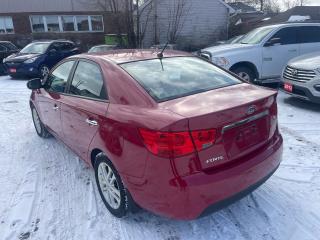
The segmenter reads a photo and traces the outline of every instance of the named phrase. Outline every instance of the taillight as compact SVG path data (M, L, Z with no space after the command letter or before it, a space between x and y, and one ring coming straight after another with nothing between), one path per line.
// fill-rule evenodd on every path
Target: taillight
M156 131L145 129L139 129L141 135L145 144L149 151L156 155L163 157L177 157L189 154L195 152L195 147L199 151L209 147L213 145L215 141L216 130L212 130L192 131L190 136L189 131L181 132L164 132Z
M142 137L147 148L154 154L163 157L176 157L189 154L194 152L194 148L189 132L161 132L143 129L140 129L140 133Z
M211 146L215 143L216 135L216 131L215 129L211 129L209 130L193 131L191 132L193 140L197 150L198 151L205 149Z

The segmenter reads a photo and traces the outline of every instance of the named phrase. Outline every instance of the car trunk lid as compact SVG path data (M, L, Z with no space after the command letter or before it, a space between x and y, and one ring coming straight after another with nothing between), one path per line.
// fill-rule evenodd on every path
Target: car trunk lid
M189 119L189 131L193 131L207 129L216 129L215 144L208 148L198 151L198 155L200 163L202 169L206 169L219 166L235 160L255 150L266 143L272 137L276 130L277 120L276 91L263 88L244 83L198 94L166 102L160 104L161 107L183 116Z

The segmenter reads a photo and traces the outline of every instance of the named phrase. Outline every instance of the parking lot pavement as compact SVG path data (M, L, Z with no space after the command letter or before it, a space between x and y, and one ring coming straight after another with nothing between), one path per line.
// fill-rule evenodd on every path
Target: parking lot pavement
M207 240L212 239L298 239L319 239L320 231L320 106L288 97L283 93L279 93L279 117L280 129L284 137L284 159L278 171L269 181L253 193L236 203L205 218L187 222L169 220L144 211L120 220L111 216L104 207L96 189L93 171L60 142L55 139L39 139L34 130L28 104L30 92L26 87L26 81L0 77L0 209L0 239L64 239L96 239L166 239L170 240L187 239Z

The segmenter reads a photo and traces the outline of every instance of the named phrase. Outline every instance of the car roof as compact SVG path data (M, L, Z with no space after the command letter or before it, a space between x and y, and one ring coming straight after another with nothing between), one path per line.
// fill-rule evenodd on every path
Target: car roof
M138 61L152 59L156 59L158 58L157 54L161 52L161 50L155 49L124 49L120 50L111 50L107 52L97 53L88 53L75 56L78 57L92 58L93 59L97 57L100 58L111 61L118 64L122 64L122 63ZM166 50L163 54L164 59L165 58L172 57L195 56L190 53L182 52L183 51L170 50Z
M287 26L320 26L320 22L285 22L276 24L265 25L265 27L268 26L280 27Z
M61 42L74 43L72 41L66 40L37 40L30 42L33 43L50 43Z

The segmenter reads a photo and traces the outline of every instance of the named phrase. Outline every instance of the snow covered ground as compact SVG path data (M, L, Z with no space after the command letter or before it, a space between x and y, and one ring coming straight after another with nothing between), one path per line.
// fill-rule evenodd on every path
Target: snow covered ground
M93 172L68 149L60 142L53 138L44 140L39 138L34 131L28 104L29 91L24 80L12 80L7 77L0 77L0 239L50 239L55 240L118 239L172 240L189 239L205 240L212 239L267 239L288 239L293 240L320 239L320 105L316 105L288 97L281 92L279 96L279 114L281 131L284 137L284 160L275 175L265 184L253 193L229 207L204 218L192 221L172 221L144 211L120 220L111 216L103 205L95 185Z

